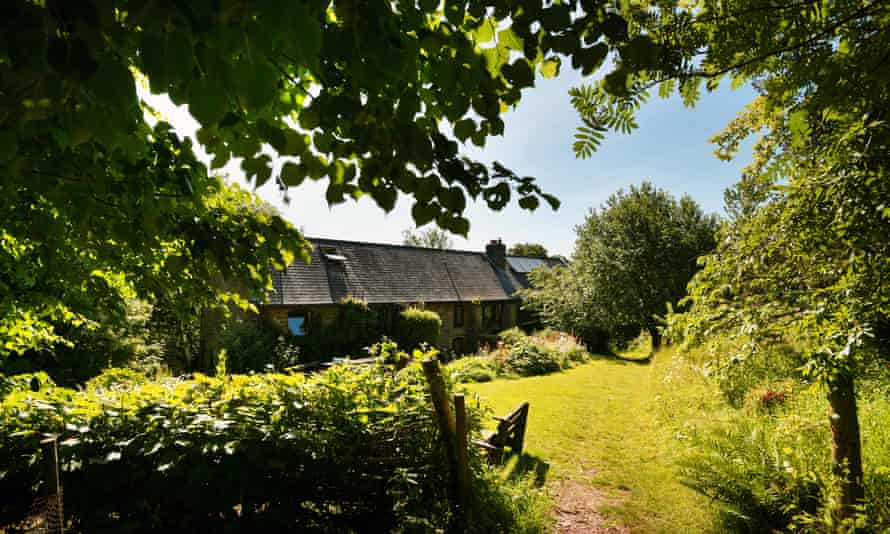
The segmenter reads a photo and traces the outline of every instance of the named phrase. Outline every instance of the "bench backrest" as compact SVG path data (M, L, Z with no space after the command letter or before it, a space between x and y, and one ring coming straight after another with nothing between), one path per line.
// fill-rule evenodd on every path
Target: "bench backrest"
M522 452L525 431L529 407L529 402L523 402L519 407L505 417L501 418L498 427L497 432L492 438L493 444L501 446L508 445L516 453Z

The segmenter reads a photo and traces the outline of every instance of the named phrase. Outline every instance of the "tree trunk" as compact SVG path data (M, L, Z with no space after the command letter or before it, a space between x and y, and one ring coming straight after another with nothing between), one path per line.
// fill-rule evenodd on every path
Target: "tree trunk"
M662 343L662 337L660 332L659 332L657 327L653 326L648 328L648 330L652 340L652 350L657 351L661 347Z
M861 453L860 429L858 420L856 396L853 378L845 374L829 383L830 421L832 436L832 456L834 472L841 481L841 497L839 513L841 518L849 517L853 511L853 506L864 498L863 473Z

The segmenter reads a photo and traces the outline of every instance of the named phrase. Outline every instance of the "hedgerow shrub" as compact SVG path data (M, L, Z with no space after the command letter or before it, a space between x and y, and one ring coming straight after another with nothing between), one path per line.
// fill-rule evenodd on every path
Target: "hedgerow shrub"
M400 347L408 351L419 348L423 343L433 347L437 345L442 322L438 314L433 311L410 307L401 312L394 337Z
M119 324L109 320L109 324L85 324L77 327L69 325L59 325L55 332L70 341L72 345L58 344L50 349L28 352L21 355L13 355L0 359L0 374L11 375L30 373L42 371L48 373L56 383L74 387L99 374L108 367L138 364L144 359L160 356L160 346L149 344L145 338L148 313L137 301L127 302L125 317Z
M228 370L233 373L260 372L274 370L283 370L300 362L300 349L286 338L274 325L262 320L240 320L227 325L221 336L221 346L226 352Z
M509 347L509 355L504 363L509 371L522 376L529 376L549 374L562 369L560 354L553 351L549 351L537 344L524 340Z
M363 354L367 348L380 338L380 323L377 313L364 301L350 297L346 297L337 305L337 316L333 324L327 328L329 334L335 341L335 346L332 354L341 355L356 355Z
M0 504L0 525L22 517L39 489L40 457L38 444L44 435L59 435L66 517L73 522L74 530L90 533L136 531L178 532L301 531L334 532L429 531L449 528L452 515L447 493L447 469L421 370L414 364L397 373L391 367L379 365L358 369L338 367L314 376L270 373L153 381L131 371L111 370L88 383L84 391L55 387L45 375L2 381L8 392L0 403L0 494L17 496ZM500 531L516 531L522 519L486 506L474 505L480 526L493 524L486 514L497 516ZM471 451L479 498L503 491L488 481L481 457ZM479 429L479 413L470 410L471 429ZM510 498L490 498L494 502L509 502ZM31 391L34 377L39 391Z
M447 367L453 380L457 383L464 383L487 382L493 380L498 375L498 371L494 363L490 358L478 356L468 356L450 362Z
M377 313L364 301L350 297L346 297L336 305L335 319L329 325L324 323L315 315L308 329L308 335L301 337L292 337L291 341L300 347L302 361L329 361L337 357L363 357L367 355L367 349L381 338L380 320Z

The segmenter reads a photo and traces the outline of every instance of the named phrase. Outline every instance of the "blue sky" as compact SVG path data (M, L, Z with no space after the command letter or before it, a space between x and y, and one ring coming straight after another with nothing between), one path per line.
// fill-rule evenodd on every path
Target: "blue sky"
M723 213L723 191L737 180L750 152L743 149L734 162L718 161L708 139L723 128L754 95L750 87L732 91L727 87L703 96L695 108L687 109L677 97L665 100L654 97L642 109L637 119L641 127L630 135L614 134L607 137L596 154L587 160L575 159L571 147L578 118L567 97L568 89L583 82L580 74L567 70L554 80L539 79L537 87L525 91L519 107L505 114L505 135L490 139L483 150L470 144L464 148L464 153L483 162L499 161L520 175L536 176L541 187L561 200L562 206L556 213L544 205L534 212L523 211L514 203L497 213L480 204L470 203L467 214L472 226L467 239L454 235L455 248L481 251L488 240L499 238L509 245L518 242L538 242L555 254L571 255L575 237L574 229L592 207L599 207L614 191L647 180L677 196L688 193L708 212ZM410 199L402 196L394 210L387 215L368 197L329 208L324 199L325 182L308 182L289 192L290 202L285 203L280 192L271 183L256 192L279 209L285 217L310 236L391 243L400 243L403 230L411 226ZM195 127L184 109L176 109L166 99L148 98L182 133L191 134ZM234 180L244 183L243 175L234 164L223 169Z

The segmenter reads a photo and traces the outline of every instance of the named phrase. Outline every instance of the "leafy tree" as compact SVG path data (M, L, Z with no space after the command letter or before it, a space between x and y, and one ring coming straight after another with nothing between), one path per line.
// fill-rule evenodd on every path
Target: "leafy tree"
M524 291L523 308L533 311L544 325L571 333L581 338L589 351L606 354L609 350L609 335L600 324L600 317L596 309L589 305L590 299L589 288L578 274L581 267L573 263L567 266L557 266L547 269L542 268L533 270L528 276L534 289Z
M603 6L545 2L513 4L480 1L367 3L363 2L162 2L87 0L81 2L12 0L0 5L0 213L0 355L38 350L65 341L58 324L87 326L117 310L126 295L184 305L171 311L184 316L197 306L230 302L250 306L237 291L221 291L219 282L246 280L246 293L261 294L269 287L268 265L281 266L299 254L306 260L303 237L277 215L266 211L250 196L218 181L195 159L191 142L179 139L135 93L135 80L185 105L200 125L196 135L217 170L236 157L255 186L274 180L283 190L309 180L327 179L326 201L332 204L367 194L384 210L392 210L400 191L413 197L412 214L418 226L433 221L445 229L465 236L470 224L463 215L467 199L482 199L491 209L501 209L514 197L524 209L535 209L543 200L556 209L558 200L542 192L531 177L521 177L497 163L489 167L459 155L459 143L470 141L479 146L504 129L500 114L519 101L522 89L534 86L536 74L556 76L562 53L589 74L602 64L608 50L623 43L623 19ZM271 164L275 154L286 160L279 169Z
M532 280L537 290L529 292L529 306L550 315L556 309L560 315L569 313L576 328L584 324L605 329L615 338L620 339L642 328L651 333L654 347L659 346L661 337L657 317L666 315L668 306L678 302L685 294L686 285L697 270L697 258L715 248L714 236L718 225L716 216L706 215L688 195L678 199L644 181L639 187L632 186L628 192L621 191L611 196L600 210L592 210L577 230L576 246L571 266L548 274L536 273Z
M890 4L863 1L767 3L751 0L733 0L725 2L692 2L678 8L672 1L625 8L622 13L628 21L628 43L641 52L651 45L671 61L658 60L658 54L622 55L617 69L598 83L573 90L572 97L585 125L579 130L575 150L580 157L592 154L606 130L629 131L636 127L634 111L645 102L650 88L665 96L677 89L690 106L699 98L701 84L711 91L727 76L735 86L751 82L759 95L716 139L718 157L732 158L745 138L757 137L753 159L739 185L728 193L733 221L721 237L721 245L692 285L691 312L676 325L693 340L715 333L752 337L755 342L792 335L808 354L807 371L826 385L832 414L833 456L841 487L839 516L848 517L864 494L855 382L864 362L873 358L877 348L869 337L887 323L890 299L887 239L890 234L890 191L886 177L890 134L887 124L890 71L886 50L890 47Z
M453 242L446 231L433 227L422 231L418 229L407 229L403 231L403 244L411 246L444 249L453 249Z
M521 256L541 258L547 258L548 254L546 249L543 245L535 243L516 243L509 249L508 254L517 256Z

